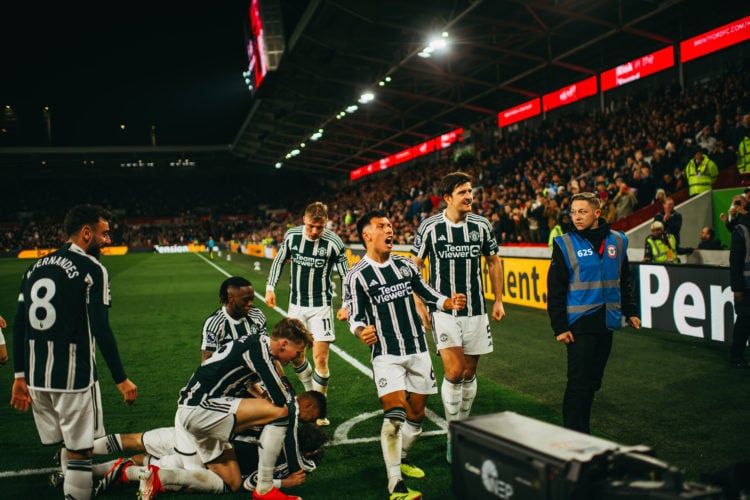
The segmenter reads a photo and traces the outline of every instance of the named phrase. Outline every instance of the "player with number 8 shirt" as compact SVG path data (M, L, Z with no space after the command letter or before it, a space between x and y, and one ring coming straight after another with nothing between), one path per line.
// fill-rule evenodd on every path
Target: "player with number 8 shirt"
M59 250L38 260L25 272L22 280L14 329L14 361L15 377L10 404L19 411L28 411L31 403L40 439L44 445L64 445L62 460L65 470L64 494L66 498L87 499L92 496L92 455L94 438L105 436L101 407L101 397L94 354L97 344L125 403L131 404L137 397L137 388L127 377L120 358L116 341L108 320L110 301L108 270L98 261L101 248L110 243L109 226L110 213L101 207L92 205L80 205L71 209L65 217L64 227L69 240Z

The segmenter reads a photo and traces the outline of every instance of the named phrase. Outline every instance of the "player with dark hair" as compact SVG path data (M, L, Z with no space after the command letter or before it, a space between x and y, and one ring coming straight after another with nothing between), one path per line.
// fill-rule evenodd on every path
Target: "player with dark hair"
M314 335L313 351L314 371L305 357L295 362L294 368L305 390L314 390L327 394L330 372L328 363L330 344L335 341L332 304L333 291L332 272L334 267L343 281L349 270L344 244L340 237L326 227L328 212L326 205L320 202L313 202L306 207L302 225L288 230L270 269L266 289L266 304L270 307L276 307L276 296L274 290L279 280L286 260L291 259L291 277L288 316L299 319ZM342 307L337 313L337 319L347 320L347 309ZM321 419L318 425L329 425L328 419Z
M228 278L221 283L219 293L221 307L205 320L202 332L201 355L201 363L205 360L223 344L232 340L236 340L246 335L252 335L267 334L267 321L262 311L253 305L255 294L254 288L250 281L240 276L234 276Z
M261 443L259 461L258 484L252 496L256 500L283 500L291 498L273 487L272 479L273 468L284 441L292 441L294 445L287 445L286 450L298 450L296 444L299 409L288 383L277 368L277 363L284 365L304 355L305 348L312 345L312 335L298 319L285 318L276 324L270 336L262 335L247 335L224 345L198 368L180 392L175 420L176 439L175 452L182 454L186 467L201 468L206 467L220 476L232 491L239 489L242 481L233 448L228 443L229 437L256 425L266 424L260 439ZM262 382L273 405L261 405L266 401L256 398L247 398L246 386L257 378ZM309 471L314 469L314 464L297 453L287 457L292 473L302 468Z
M448 298L430 287L422 278L416 265L407 257L391 254L394 242L392 224L383 212L373 211L364 215L357 223L357 229L366 249L366 254L348 275L345 284L345 302L350 312L349 318L350 330L365 344L370 346L373 376L384 413L380 439L388 480L388 490L391 500L412 500L421 498L421 493L405 486L402 475L402 459L421 433L427 396L437 392L434 372L422 325L413 298L417 294L429 308L443 310L461 310L466 304L466 296L458 292Z
M14 355L15 377L10 404L19 411L27 411L31 405L41 442L46 445L64 444L61 459L67 478L63 486L66 498L89 499L92 493L92 453L94 438L105 435L101 406L101 397L94 354L97 345L125 402L130 405L137 398L137 388L127 377L120 358L116 341L109 323L110 290L107 270L98 260L102 248L110 243L110 213L102 207L93 205L79 205L71 209L65 217L64 226L68 240L59 250L38 260L23 274L14 329Z
M420 224L411 251L414 261L421 270L426 258L429 262L430 284L446 296L459 292L467 295L467 307L460 312L435 311L430 315L418 300L417 306L424 324L432 329L434 341L444 368L444 376L440 390L446 421L468 417L477 392L476 372L480 355L493 353L493 342L485 304L481 256L485 257L494 296L492 319L498 321L505 316L502 295L503 275L498 246L491 224L485 217L472 213L473 199L471 177L463 172L452 172L441 180L439 190L447 206L444 211L426 219ZM446 459L451 462L451 441L448 435Z

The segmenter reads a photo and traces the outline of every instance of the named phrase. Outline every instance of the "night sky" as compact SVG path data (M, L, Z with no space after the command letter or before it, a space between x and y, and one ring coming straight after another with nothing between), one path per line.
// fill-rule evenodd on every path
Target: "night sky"
M52 146L98 146L147 145L151 143L151 125L156 126L156 145L193 145L228 144L233 141L250 108L251 97L240 74L248 67L244 43L246 4L244 0L185 2L155 0L138 2L4 2L0 10L0 106L12 106L16 120L1 119L7 133L0 135L0 146L46 146L48 141L42 110L45 105L50 107Z

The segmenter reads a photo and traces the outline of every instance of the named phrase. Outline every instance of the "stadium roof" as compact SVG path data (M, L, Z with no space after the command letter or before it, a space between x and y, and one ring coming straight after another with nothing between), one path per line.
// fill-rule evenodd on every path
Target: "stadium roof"
M278 68L263 84L233 145L233 152L260 166L272 167L277 161L288 167L340 175L460 127L486 120L495 121L498 112L726 23L747 15L748 9L744 2L609 0L433 0L426 2L395 0L283 0L286 51ZM433 35L438 37L446 31L448 47L425 58L419 55ZM374 92L374 101L359 105L359 95L368 90ZM339 119L335 116L351 104L358 105L358 110ZM286 159L286 155L304 142L299 155ZM311 142L310 135L322 128L323 138ZM391 81L379 87L388 76Z
M425 1L381 0L259 0L262 6L279 6L285 49L277 70L270 72L249 103L249 111L231 144L147 146L30 147L0 149L0 165L22 165L41 160L77 157L129 161L145 158L164 162L181 157L270 170L280 161L285 169L339 178L348 176L350 171L453 130L480 122L494 123L498 112L591 76L615 66L748 15L749 11L746 1L718 0L708 3L696 0L436 0ZM447 50L435 50L429 58L419 56L432 38L446 32ZM373 102L358 104L361 94L373 91ZM353 104L359 109L338 119L337 115ZM322 137L315 142L309 138L322 128ZM247 106L247 99L237 103L237 107ZM295 148L301 153L287 158Z

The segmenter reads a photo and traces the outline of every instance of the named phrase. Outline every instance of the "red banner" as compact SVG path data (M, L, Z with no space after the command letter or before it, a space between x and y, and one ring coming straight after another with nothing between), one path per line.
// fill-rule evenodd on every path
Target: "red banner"
M531 100L498 113L498 123L499 127L504 127L540 114L541 112L540 98L535 98Z
M680 43L680 58L683 63L703 56L713 52L741 42L750 39L750 16L748 16L687 40Z
M626 84L674 66L675 62L674 53L674 48L671 46L633 60L601 73L601 89L603 92Z
M593 95L597 94L597 85L596 76L591 77L553 92L546 94L542 97L543 110L546 112L559 107L564 106Z

